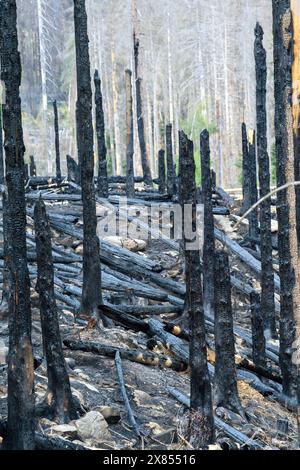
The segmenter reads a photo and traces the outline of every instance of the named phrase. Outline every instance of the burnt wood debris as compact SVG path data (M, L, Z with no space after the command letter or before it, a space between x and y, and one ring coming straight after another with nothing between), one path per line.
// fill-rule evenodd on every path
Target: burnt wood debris
M89 16L91 6L84 0L73 0L75 54L69 91L60 93L59 79L55 87L49 61L43 91L46 150L41 144L41 136L28 131L28 104L20 101L26 89L22 65L26 67L28 51L20 34L23 2L0 0L0 84L4 92L0 98L0 450L173 449L198 450L217 449L292 449L300 446L300 269L299 260L300 208L299 171L300 77L300 10L296 0L272 0L273 56L268 54L267 28L258 16L251 28L249 47L253 73L252 94L241 86L255 117L255 127L248 113L226 127L219 96L217 109L203 120L197 109L190 123L188 107L174 79L172 48L176 33L169 10L167 31L161 29L168 45L166 95L158 98L160 77L153 75L153 94L147 76L154 72L155 44L145 51L145 36L154 34L145 27L140 0L131 0L129 63L116 60L116 38L108 37L112 47L105 55L99 44L106 44L107 24ZM237 135L241 160L239 189L224 183L224 174L231 171L232 153L221 147L222 133ZM274 81L274 115L269 112L267 80ZM206 61L199 41L197 54L200 70ZM44 166L52 154L54 170L52 176ZM217 95L216 85L206 84L203 90ZM224 46L226 56L229 42L226 23ZM41 36L39 60L46 49ZM48 21L46 7L43 11L39 22ZM214 63L216 83L219 78L218 63ZM109 106L111 86L115 106ZM66 93L70 117L66 120ZM42 81L45 70L35 71ZM272 134L276 140L271 159ZM212 121L215 113L218 117L216 129ZM94 45L95 28L100 40ZM279 189L270 196L273 184Z

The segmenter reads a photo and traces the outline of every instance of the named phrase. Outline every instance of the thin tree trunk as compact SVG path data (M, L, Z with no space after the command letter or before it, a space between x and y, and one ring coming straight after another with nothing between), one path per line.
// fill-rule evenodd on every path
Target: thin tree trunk
M278 224L279 228L278 237L279 264L281 285L280 358L280 364L283 380L283 392L291 397L296 397L296 380L299 375L297 368L292 359L293 351L293 345L295 341L299 352L300 341L299 336L300 329L299 312L300 304L298 254L296 223L296 201L295 190L292 185L289 189L279 192L277 196L277 202ZM294 136L292 122L293 118L292 111L292 67L293 39L292 18L289 0L273 0L274 61L275 89L275 123L277 166L277 185L281 186L294 181L295 168L294 149Z
M53 103L54 117L54 123L55 139L56 159L56 176L58 180L61 180L62 175L61 174L60 153L60 148L59 127L59 122L58 113L57 102L56 99Z
M249 148L249 158L250 180L250 205L251 207L257 203L258 199L257 176L256 146L256 134L254 130L248 134ZM249 217L249 235L251 247L255 250L257 241L259 237L258 222L258 210L253 210Z
M249 155L248 140L246 124L242 122L242 145L243 159L242 163L243 173L243 202L242 213L245 213L250 207L250 182L249 159Z
M122 161L121 149L120 140L121 142L120 133L119 105L119 97L118 80L117 73L116 54L114 48L115 46L112 40L111 56L112 68L112 74L111 78L112 82L112 90L113 112L114 129L115 143L115 171L117 176L123 174Z
M173 155L173 145L172 128L172 124L168 124L166 127L166 142L167 164L167 187L168 195L173 198L175 191L175 171Z
M48 389L42 407L42 411L46 411L48 419L58 420L60 424L64 424L77 417L76 409L72 395L63 352L60 334L57 309L54 292L54 275L52 254L51 235L50 224L47 216L44 202L40 199L35 205L34 214L35 235L37 255L37 285L36 289L39 294L39 299L44 352L47 363Z
M81 164L81 179L83 211L83 230L84 234L83 249L83 285L81 307L82 313L89 316L98 316L97 311L97 307L102 303L101 284L100 245L97 233L97 222L94 183L94 159L93 136L92 109L92 96L88 39L87 28L87 18L85 4L85 0L74 0L75 41L76 45L77 85L77 94L78 98L77 107L78 111L77 116L79 126L78 139L79 160Z
M243 411L241 405L238 395L236 370L235 363L235 349L233 327L233 322L231 296L231 287L229 261L228 253L222 252L217 252L215 256L215 349L216 353L215 372L215 402L217 406L221 406L243 415Z
M3 143L3 133L2 114L2 105L0 102L0 184L3 185L5 181L5 173L4 162Z
M256 105L257 127L257 147L259 170L260 192L260 199L270 193L270 166L267 148L267 124L266 101L267 70L266 59L266 52L263 46L263 37L264 33L258 22L255 29L255 37L254 52L256 67ZM275 304L274 291L275 293L272 252L271 212L271 199L267 198L260 206L260 213L261 259L262 267L261 284L262 288L261 301L261 309L264 320L266 338L267 337L277 338L275 311Z
M109 193L107 173L107 152L105 138L105 123L103 107L103 103L101 87L101 82L98 70L96 70L94 75L95 91L96 120L97 146L98 144L98 181L97 185L98 187L98 193L99 197L107 198Z
M201 273L199 249L192 249L188 246L191 241L184 236L184 243L186 282L186 306L189 312L190 324L190 357L191 379L191 407L189 436L190 442L194 448L201 448L214 441L214 425L210 379L207 364L207 355L201 279ZM183 209L187 205L191 205L193 210L193 227L195 230L196 222L196 195L195 168L193 144L182 131L179 134L180 156L180 199Z
M6 169L6 179L8 195L8 216L10 221L8 239L9 253L8 262L10 286L9 323L8 387L8 423L7 434L4 445L7 449L20 450L27 450L34 449L34 434L35 428L34 405L34 377L33 358L31 340L31 322L30 283L27 262L26 233L26 212L24 182L24 154L25 150L23 138L21 104L20 95L21 73L22 75L20 56L18 51L17 12L15 0L0 0L0 58L2 69L1 78L5 84L6 100L3 111L3 123L5 139Z
M253 291L250 295L251 320L252 326L252 351L253 361L256 367L261 368L259 367L266 368L266 343L264 333L264 319L262 314L261 307L260 297L259 293Z
M165 158L165 151L162 149L160 149L158 154L158 158L159 164L158 162L159 174L159 192L162 194L164 194L166 190L166 177Z
M209 134L207 130L204 130L200 136L201 173L202 181L202 194L204 206L204 234L203 257L203 289L204 311L209 317L213 317L214 313L214 259L215 249L214 226L214 222L212 202L212 187L210 163L210 149Z
M37 176L37 172L34 156L30 156L30 166L29 171L30 177L35 177Z
M134 169L134 164L133 160L134 156L134 131L133 108L132 83L132 71L127 69L125 72L125 80L126 102L126 194L128 198L133 198L135 194Z

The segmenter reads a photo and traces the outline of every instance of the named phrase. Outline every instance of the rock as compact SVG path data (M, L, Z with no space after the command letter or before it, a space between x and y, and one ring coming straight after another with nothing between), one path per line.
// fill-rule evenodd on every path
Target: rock
M59 241L59 244L65 247L65 248L69 248L72 247L74 242L72 237L70 236L68 236Z
M146 247L147 247L147 243L143 240L124 239L122 242L122 246L130 251L135 252L141 251L145 251Z
M77 429L78 436L84 441L96 442L101 442L111 440L111 435L108 429L108 425L106 421L101 413L97 411L91 411L82 418L76 421L75 425Z
M75 249L75 253L79 255L83 255L83 244L78 245Z
M115 424L119 422L121 418L121 416L120 409L116 407L104 406L102 406L97 409L102 415L109 424Z
M114 246L120 247L121 249L122 245L122 241L121 237L114 236L110 236L108 237L104 237L103 240L110 244Z
M77 438L78 435L76 426L74 425L70 425L64 424L66 425L57 425L51 428L51 431L67 439L68 439L72 440Z
M212 444L214 445L209 445L208 448L209 451L222 451L222 450L221 446L217 444Z
M139 390L135 390L134 393L134 400L138 406L140 406L150 408L153 406L153 401L150 395L143 391Z
M76 361L72 358L66 358L65 360L67 365L68 365L73 371L76 365Z
M216 415L221 418L225 420L226 421L230 421L232 425L233 424L241 425L245 423L247 421L246 420L236 413L235 413L232 411L222 407L218 407L216 410Z

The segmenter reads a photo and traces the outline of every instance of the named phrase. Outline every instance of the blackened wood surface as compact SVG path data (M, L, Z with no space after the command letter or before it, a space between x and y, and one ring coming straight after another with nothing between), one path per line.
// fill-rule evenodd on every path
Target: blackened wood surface
M99 198L100 197L108 198L108 190L107 167L107 152L105 138L105 123L103 107L103 103L101 87L101 81L98 70L96 70L94 75L95 93L96 119L96 132L97 136L98 158L98 182L97 186Z

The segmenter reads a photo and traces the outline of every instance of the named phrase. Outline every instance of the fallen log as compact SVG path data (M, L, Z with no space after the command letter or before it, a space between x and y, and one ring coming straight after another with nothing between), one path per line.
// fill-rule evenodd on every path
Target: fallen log
M169 368L179 372L187 369L187 364L179 361L173 358L141 350L121 348L102 344L88 341L81 341L66 339L63 342L66 347L74 351L89 352L106 356L113 359L118 351L122 359L124 359L146 365L151 366L156 366L164 368Z

